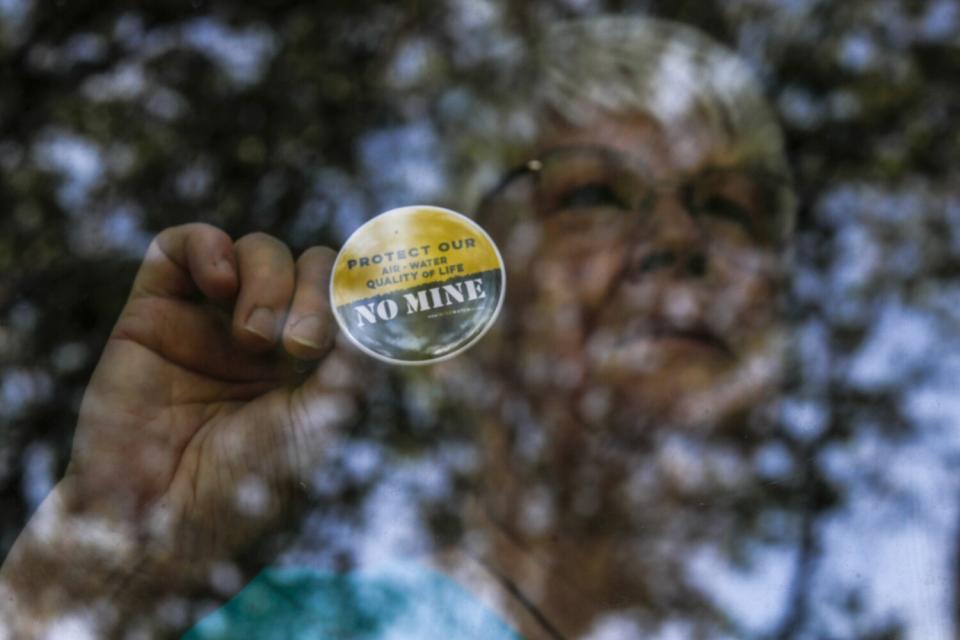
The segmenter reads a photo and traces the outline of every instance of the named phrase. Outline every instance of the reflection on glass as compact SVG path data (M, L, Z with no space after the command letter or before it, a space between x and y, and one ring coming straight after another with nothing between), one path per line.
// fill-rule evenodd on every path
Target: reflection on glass
M393 7L372 6L360 25L351 9L297 6L244 14L253 31L210 17L175 26L125 13L103 33L75 34L61 45L24 34L23 78L43 73L76 87L34 132L27 116L0 138L0 165L15 197L2 265L39 229L53 229L28 253L38 264L110 250L139 255L154 231L196 218L225 226L229 235L203 227L152 245L137 277L100 263L0 289L0 414L11 426L0 459L12 549L0 574L0 615L16 637L111 637L120 631L200 638L925 638L948 636L955 508L953 307L956 205L952 186L920 172L950 156L949 109L925 111L936 92L950 92L937 49L952 18L944 8L901 16L887 3L881 29L857 8L724 4L716 15L763 73L787 122L807 216L797 237L794 218L797 201L781 128L745 60L689 26L634 15L562 21L515 39L510 25L542 24L554 5L456 2L407 18ZM434 367L403 372L369 361L325 328L323 295L330 253L308 245L346 236L369 213L420 200L419 192L461 211L471 207L501 248L508 272L507 300L499 324L469 353ZM109 328L132 281L133 290L90 381L100 345L89 327ZM24 102L43 104L41 86L27 83ZM889 30L902 39L887 52L880 41ZM22 532L20 521L49 492ZM24 449L22 482L14 461Z
M509 172L495 190L486 197L480 207L478 218L502 225L504 217L516 223L519 216L546 217L572 211L599 213L605 210L619 211L629 218L643 218L654 204L655 198L671 189L683 200L683 204L714 242L743 243L744 238L763 244L776 242L784 227L784 213L792 210L793 190L784 176L748 167L705 168L684 182L672 184L658 183L652 176L652 171L642 160L603 146L554 148Z

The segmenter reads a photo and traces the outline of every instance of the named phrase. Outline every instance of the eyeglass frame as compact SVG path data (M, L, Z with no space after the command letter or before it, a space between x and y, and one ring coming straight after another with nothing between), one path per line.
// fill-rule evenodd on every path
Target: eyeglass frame
M649 175L649 186L642 203L630 204L632 209L642 210L641 204L648 205L658 194L666 191L684 194L691 190L691 183L711 173L746 173L752 178L758 177L766 183L775 185L780 195L788 195L789 203L778 203L778 209L771 214L778 219L770 228L769 245L782 248L788 238L791 230L796 196L792 180L781 172L772 171L766 168L747 165L735 165L727 167L708 167L697 175L671 180L655 180L647 162L636 155L601 145L567 145L549 149L540 155L510 169L497 182L481 199L476 209L475 218L482 220L492 201L518 179L529 175L538 176L542 174L546 158L558 154L587 151L611 158L623 166L642 169L644 173ZM696 212L696 208L684 197L684 205L692 212Z

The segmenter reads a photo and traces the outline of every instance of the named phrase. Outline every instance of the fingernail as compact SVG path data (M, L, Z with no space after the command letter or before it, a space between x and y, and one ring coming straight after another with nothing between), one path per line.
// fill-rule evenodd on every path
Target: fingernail
M272 309L261 307L257 307L250 315L244 328L268 341L273 342L276 331L276 325L275 315Z
M306 316L295 323L291 329L290 338L297 342L312 349L321 350L325 349L329 340L329 333L327 325L319 316Z

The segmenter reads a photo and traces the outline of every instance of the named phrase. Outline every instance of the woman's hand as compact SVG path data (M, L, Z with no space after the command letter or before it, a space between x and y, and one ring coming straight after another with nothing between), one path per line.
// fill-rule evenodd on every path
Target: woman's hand
M340 427L352 418L355 398L350 366L334 351L335 328L326 291L335 252L325 248L310 248L295 261L285 244L265 234L252 234L234 242L223 231L201 223L166 229L153 241L83 399L71 459L66 475L22 533L0 571L0 588L18 637L40 636L55 625L83 621L100 638L138 620L147 625L158 621L154 610L167 599L209 593L210 579L275 531L296 511L296 499ZM324 360L312 374L304 374L310 360Z

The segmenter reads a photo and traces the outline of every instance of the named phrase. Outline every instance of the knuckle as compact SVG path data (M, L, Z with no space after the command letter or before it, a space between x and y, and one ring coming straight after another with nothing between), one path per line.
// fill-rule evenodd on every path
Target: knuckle
M190 223L187 223L174 228L180 228L191 233L201 233L205 234L210 233L219 235L220 234L226 234L221 229L211 224L204 222L194 222Z
M211 224L202 222L193 222L184 224L174 227L168 230L177 233L182 233L188 236L226 236L227 234L219 228Z
M264 232L257 231L245 235L236 242L237 247L243 249L264 248L268 248L272 250L280 250L289 253L289 249L282 241L271 235Z
M156 233L152 239L151 244L163 246L177 239L184 239L190 241L195 241L199 238L209 239L220 238L230 239L225 231L211 224L199 222L194 222L168 227Z
M301 256L301 259L327 259L332 260L336 257L336 253L332 248L325 246L312 246L304 251Z
M315 269L318 268L331 266L335 260L337 254L333 249L323 246L317 246L309 248L303 252L298 260L298 264L302 267Z
M156 233L151 240L151 246L162 246L178 235L184 232L187 225L179 225L165 228Z

